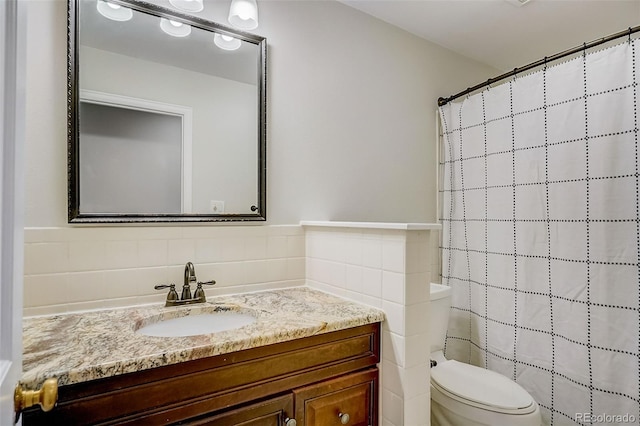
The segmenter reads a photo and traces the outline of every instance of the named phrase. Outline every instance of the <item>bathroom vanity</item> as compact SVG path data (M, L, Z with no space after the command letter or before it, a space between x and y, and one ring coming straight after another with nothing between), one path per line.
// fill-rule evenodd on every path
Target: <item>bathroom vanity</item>
M262 425L376 425L378 408L378 371L376 366L380 358L380 323L384 318L383 312L307 288L294 288L265 292L212 298L205 307L149 307L51 316L25 319L25 346L23 387L36 388L48 377L57 377L60 385L57 405L50 413L31 408L23 413L23 425L117 424ZM247 313L256 316L256 321L240 328L212 334L181 337L155 337L142 335L135 332L151 320L168 315L197 315L199 310L212 308Z

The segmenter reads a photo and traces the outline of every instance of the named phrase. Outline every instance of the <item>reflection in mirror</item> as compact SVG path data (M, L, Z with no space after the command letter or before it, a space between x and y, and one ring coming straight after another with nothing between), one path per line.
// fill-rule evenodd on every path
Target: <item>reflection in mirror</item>
M69 104L69 222L130 222L266 220L265 163L265 122L266 40L261 37L233 30L199 18L172 11L154 4L133 0L69 0L69 82L71 86Z

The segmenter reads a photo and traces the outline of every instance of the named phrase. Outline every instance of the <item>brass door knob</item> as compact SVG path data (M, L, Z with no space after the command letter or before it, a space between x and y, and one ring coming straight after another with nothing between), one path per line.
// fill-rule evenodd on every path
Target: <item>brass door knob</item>
M14 396L14 409L17 415L25 409L37 404L40 405L43 411L47 412L53 409L57 401L58 395L58 382L57 378L48 378L39 390L24 390L19 385L15 387Z

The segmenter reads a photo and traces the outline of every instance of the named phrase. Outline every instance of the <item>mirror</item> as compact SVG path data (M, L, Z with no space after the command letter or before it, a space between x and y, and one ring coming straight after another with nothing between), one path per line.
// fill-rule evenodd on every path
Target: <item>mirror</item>
M151 3L135 0L69 0L68 63L68 125L69 223L209 221L253 221L266 219L266 39Z

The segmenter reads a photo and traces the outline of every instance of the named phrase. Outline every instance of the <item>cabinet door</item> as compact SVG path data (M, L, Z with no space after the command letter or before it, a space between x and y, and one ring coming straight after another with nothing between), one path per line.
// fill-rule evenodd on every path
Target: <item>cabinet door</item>
M293 415L293 398L292 394L288 394L274 398L261 402L248 405L222 413L203 417L181 423L180 424L192 426L202 426L206 425L225 426L282 426L286 424L285 420Z
M358 426L377 426L377 414L378 370L375 368L351 374L295 390L294 389L296 417L299 426L339 426L343 425Z

